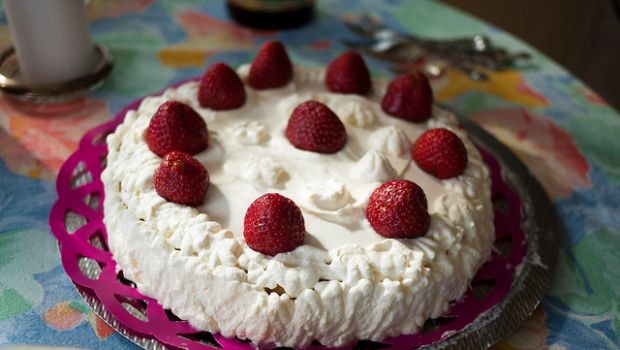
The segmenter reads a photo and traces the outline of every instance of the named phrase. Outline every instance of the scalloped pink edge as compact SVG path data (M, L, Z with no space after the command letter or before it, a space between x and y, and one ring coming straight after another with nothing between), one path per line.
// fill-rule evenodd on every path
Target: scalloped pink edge
M200 332L185 321L170 321L163 307L155 300L141 294L137 289L123 284L117 280L116 265L110 252L98 249L89 243L89 239L100 231L107 243L107 236L103 220L102 204L95 211L83 202L86 195L99 194L101 204L105 195L100 177L102 171L101 160L108 153L104 136L114 131L122 121L127 111L138 108L143 98L133 102L116 115L114 119L90 130L81 139L78 150L70 156L62 166L57 179L58 200L53 207L49 219L50 228L60 244L61 259L64 269L75 284L90 289L114 316L127 328L144 336L153 337L170 346L182 349L217 349L210 346L178 336ZM500 165L490 153L480 149L484 160L491 171L493 198L504 197L508 210L504 213L495 211L495 220L496 234L496 240L511 236L512 250L506 258L494 252L490 260L478 271L473 281L496 280L495 287L481 300L474 300L472 289L443 316L456 319L427 333L419 333L384 339L382 343L391 345L394 350L415 348L445 339L469 325L479 316L502 300L512 285L515 270L525 256L527 248L524 232L520 228L521 216L520 212L521 204L518 196L502 179ZM148 321L144 322L127 312L116 296L138 299L145 302ZM77 260L82 257L95 259L103 269L98 279L90 279L81 272ZM93 177L93 181L75 188L71 186L74 170L82 161ZM251 344L213 334L216 341L226 350L254 350ZM65 226L65 216L69 210L86 219L87 223L70 235ZM310 345L309 350L330 350L322 346ZM336 349L349 350L353 345ZM172 85L177 87L185 81Z

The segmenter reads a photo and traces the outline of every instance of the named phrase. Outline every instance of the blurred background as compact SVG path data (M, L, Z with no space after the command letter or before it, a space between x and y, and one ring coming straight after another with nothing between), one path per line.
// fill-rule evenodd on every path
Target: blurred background
M547 0L543 1L531 0L509 1L477 0L439 0L445 3L475 15L513 34L534 46L576 75L614 106L616 110L620 110L620 0Z

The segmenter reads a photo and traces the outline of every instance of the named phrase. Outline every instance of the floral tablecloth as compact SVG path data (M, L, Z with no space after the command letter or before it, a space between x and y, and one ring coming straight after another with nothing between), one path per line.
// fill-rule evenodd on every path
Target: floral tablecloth
M77 294L61 266L55 241L48 229L47 218L56 196L54 182L59 167L76 148L78 140L86 130L109 119L126 104L143 95L156 91L173 82L201 74L209 63L222 60L234 65L249 61L264 40L277 39L285 42L294 62L320 66L343 50L340 39L351 35L340 22L342 18L369 11L393 27L423 36L450 37L484 33L499 44L514 50L526 50L533 54L533 61L516 69L493 74L488 82L475 82L452 70L433 82L436 99L450 107L463 117L478 123L511 148L528 166L540 181L553 201L561 228L562 243L559 261L552 287L542 304L522 326L494 348L499 349L620 349L620 116L598 96L569 73L532 48L499 29L436 2L395 0L319 1L318 16L312 24L297 30L262 32L249 30L230 22L222 0L94 0L87 7L94 39L108 46L116 58L116 67L102 87L72 112L58 113L55 117L35 111L28 112L0 95L0 345L31 344L97 349L137 348L99 319ZM0 47L11 44L3 10L0 14ZM390 75L383 63L367 58L374 75Z

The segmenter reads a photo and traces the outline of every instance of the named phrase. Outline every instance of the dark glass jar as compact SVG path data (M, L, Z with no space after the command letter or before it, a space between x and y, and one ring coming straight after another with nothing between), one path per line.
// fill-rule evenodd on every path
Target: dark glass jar
M227 0L228 10L232 18L243 25L263 29L274 29L291 28L303 25L311 20L314 15L314 0Z

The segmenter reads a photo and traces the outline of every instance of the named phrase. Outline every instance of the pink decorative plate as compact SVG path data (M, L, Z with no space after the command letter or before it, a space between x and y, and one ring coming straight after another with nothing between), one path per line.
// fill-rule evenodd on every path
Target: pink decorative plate
M479 128L465 122L465 127L479 146L484 159L492 173L492 193L495 210L496 244L492 257L479 271L466 295L441 317L427 322L423 330L415 334L385 339L380 343L362 341L341 349L391 347L392 349L441 348L475 349L490 346L527 318L539 303L548 287L557 255L556 233L551 207L540 186L519 160L502 145ZM250 350L252 345L242 341L196 330L166 310L155 300L141 294L130 281L123 278L122 272L116 273L115 261L107 248L102 206L104 194L100 178L107 152L105 137L121 123L127 111L138 107L141 99L128 106L111 121L93 129L84 135L76 152L70 156L61 169L57 181L58 200L51 211L49 221L52 232L58 239L63 266L80 293L102 318L118 331L140 346L150 349L160 348ZM318 344L310 346L315 350L326 349Z

